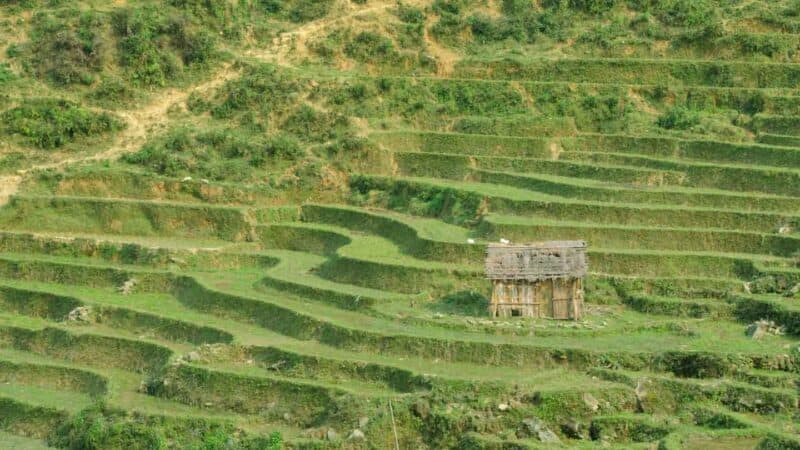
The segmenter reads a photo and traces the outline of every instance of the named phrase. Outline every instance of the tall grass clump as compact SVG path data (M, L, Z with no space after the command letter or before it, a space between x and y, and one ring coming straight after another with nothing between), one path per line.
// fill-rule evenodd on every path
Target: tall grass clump
M123 128L123 124L109 113L94 113L74 103L64 100L43 98L45 99L26 99L22 104L3 113L2 117L5 130L9 133L23 135L31 145L44 149L50 149L57 148L83 137L89 137L98 135Z
M115 11L112 18L112 29L119 40L118 55L120 65L127 69L129 76L135 84L146 86L162 86L178 77L185 67L200 66L210 61L215 56L215 40L207 30L192 26L189 18L185 15L167 15L160 9L149 6L131 8Z

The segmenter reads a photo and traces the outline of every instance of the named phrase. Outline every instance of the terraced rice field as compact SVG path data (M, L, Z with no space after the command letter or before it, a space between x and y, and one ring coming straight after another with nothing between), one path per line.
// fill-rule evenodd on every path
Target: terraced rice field
M735 25L758 22L743 5L709 54L691 46L656 52L632 43L625 54L614 54L616 47L578 40L572 49L555 40L516 49L460 46L441 35L441 3L411 2L423 12L424 47L437 64L416 66L402 58L386 63L359 60L352 48L322 52L339 34L377 28L393 37L396 4L367 1L305 21L284 21L272 40L227 42L222 79L217 71L176 82L178 91L150 123L128 124L122 145L113 136L49 153L10 157L22 144L9 138L2 165L9 196L0 214L0 448L245 448L506 449L559 447L781 449L800 448L800 293L800 61L743 57L724 36L742 38ZM503 238L518 242L583 238L590 244L585 314L581 321L488 318L482 265L486 244ZM300 129L303 158L280 160L280 143L270 142L268 162L216 167L212 149L228 137L204 138L194 131L242 123L252 140L273 133L273 116L297 101L309 105L321 125ZM693 128L652 129L652 123L675 104L703 103L702 122ZM0 105L8 110L36 90L77 99L83 88L52 87L13 62L10 68L33 81ZM769 38L795 46L797 35L763 19ZM781 332L751 338L747 326L759 320L773 321ZM352 136L324 135L342 123L318 119L326 114L347 116ZM99 106L87 100L90 107L141 120L133 105ZM250 154L244 139L224 147L231 162ZM506 2L462 2L494 17ZM8 21L28 14L0 5ZM597 110L588 99L620 98ZM742 113L742 104L756 98L758 110ZM583 23L604 22L575 8ZM296 126L290 114L278 131ZM323 132L319 141L302 139Z

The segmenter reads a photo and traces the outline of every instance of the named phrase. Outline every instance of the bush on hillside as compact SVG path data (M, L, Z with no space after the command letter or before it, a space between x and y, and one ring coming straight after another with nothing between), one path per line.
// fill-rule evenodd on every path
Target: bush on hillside
M214 38L204 29L195 30L191 27L189 19L184 15L167 15L161 10L149 6L145 7L123 9L114 13L112 23L114 32L120 38L118 47L120 64L128 69L130 75L135 83L148 86L162 86L179 75L184 66L204 64L214 56L215 50Z
M80 14L77 20L58 18L46 13L38 14L34 17L31 33L30 60L34 72L37 76L48 79L57 84L70 84L74 83L91 84L94 80L95 74L101 70L107 53L101 32L105 25L103 17L91 10Z
M397 59L398 55L391 40L387 37L373 32L366 31L360 33L346 43L344 49L346 55L360 62L389 62Z
M61 448L89 450L126 450L131 449L162 450L169 448L214 450L279 450L283 447L281 433L274 432L267 437L247 439L230 425L217 423L201 419L175 419L164 417L152 417L133 414L99 405L82 411L60 426L49 440L49 445Z
M93 136L122 128L123 124L111 115L106 113L94 113L68 101L55 99L30 99L24 101L21 105L4 112L2 116L4 127L10 133L19 134L26 137L31 144L39 148L48 149L60 147L81 137Z
M672 108L661 116L659 116L656 122L659 127L666 129L672 129L685 130L699 124L700 120L700 117L698 113L683 106L677 106Z
M282 109L295 102L297 95L302 91L302 86L291 74L267 65L261 65L252 68L248 68L242 76L225 84L219 91L217 96L221 101L211 108L212 115L217 118L230 118L234 113L250 110L256 111L266 115Z
M282 124L281 129L297 136L301 139L314 142L323 142L334 138L340 135L347 129L349 122L345 116L331 112L320 112L308 105L303 105L287 118Z
M289 20L296 23L301 23L320 19L327 15L333 3L333 0L258 0L258 4L263 11L282 19Z
M88 94L89 98L101 103L113 105L130 101L136 97L136 91L123 81L117 78L104 78L101 82L93 91Z
M483 295L474 291L459 291L461 292L450 293L436 302L430 305L430 308L440 313L469 316L475 316L482 317L487 315L489 300Z
M0 84L8 82L15 78L14 74L6 63L0 63Z
M295 160L303 155L304 151L296 137L282 133L277 135L264 137L261 132L253 133L243 129L231 128L214 129L202 132L193 128L177 127L147 143L139 151L123 156L122 160L128 163L146 167L156 173L174 177L190 174L209 179L233 181L241 181L249 179L254 173L254 168L262 168L278 160Z

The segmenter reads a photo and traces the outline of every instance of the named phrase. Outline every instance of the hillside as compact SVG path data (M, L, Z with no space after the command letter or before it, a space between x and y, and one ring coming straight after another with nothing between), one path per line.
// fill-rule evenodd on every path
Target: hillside
M534 449L539 448L800 449L800 0L185 0L0 0L0 447L20 449ZM482 271L486 244L502 239L520 242L575 239L589 242L585 317L579 321L488 317L490 286Z

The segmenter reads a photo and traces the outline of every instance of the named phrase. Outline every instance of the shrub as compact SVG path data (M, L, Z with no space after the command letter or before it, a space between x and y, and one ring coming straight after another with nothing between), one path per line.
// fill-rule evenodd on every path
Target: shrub
M117 78L106 78L87 96L94 100L106 103L113 104L130 101L137 95L134 90L121 80Z
M121 129L124 125L111 115L106 113L94 113L68 101L53 99L30 99L25 101L20 105L3 113L2 118L7 131L25 136L31 144L40 148L49 149L60 147L83 136L92 136L115 130Z
M389 38L373 32L362 32L357 35L345 45L345 54L361 62L379 61L386 62L396 59L397 53L392 42Z
M758 91L759 92L754 93L748 97L744 100L740 107L740 111L750 115L754 115L764 111L766 102L766 96L762 92Z
M265 153L269 156L274 156L286 158L295 158L303 154L302 149L297 139L292 136L284 134L279 134L269 138L265 146L264 145Z
M297 23L301 23L319 19L327 15L332 5L332 0L259 0L258 2L261 8L269 14Z
M82 411L60 426L50 438L49 444L59 448L90 450L125 450L129 449L160 450L171 448L206 450L281 450L283 442L282 436L277 432L261 437L248 439L230 425L201 419L178 419L131 414L99 404Z
M474 291L461 291L459 292L451 293L442 298L437 302L430 305L431 309L441 313L471 316L486 316L488 311L489 301L486 297Z
M153 7L145 7L125 9L115 12L112 22L113 28L119 39L119 57L121 65L128 68L130 75L136 83L151 86L162 86L179 75L184 65L190 66L207 63L215 54L215 41L207 31L191 29L189 19L184 15L165 16L164 12Z
M656 122L659 127L666 129L688 129L698 124L700 120L697 112L682 106L677 106L672 108L667 112L659 117Z
M307 105L303 105L296 111L286 119L282 125L282 129L299 137L307 141L322 142L336 137L347 128L348 124L347 118L336 113L320 112Z
M0 63L0 84L2 84L12 80L16 77L14 74L6 63Z
M31 35L31 61L36 75L48 79L57 84L70 84L74 83L91 84L94 80L94 74L102 68L105 50L99 31L105 25L100 15L92 12L86 12L80 15L77 24L45 14L37 14L34 19Z
M247 110L256 110L264 114L268 114L293 102L295 98L302 88L295 78L282 71L278 70L272 66L263 65L248 69L243 76L227 83L220 90L220 96L223 100L211 109L212 115L219 118L229 117L235 112Z

